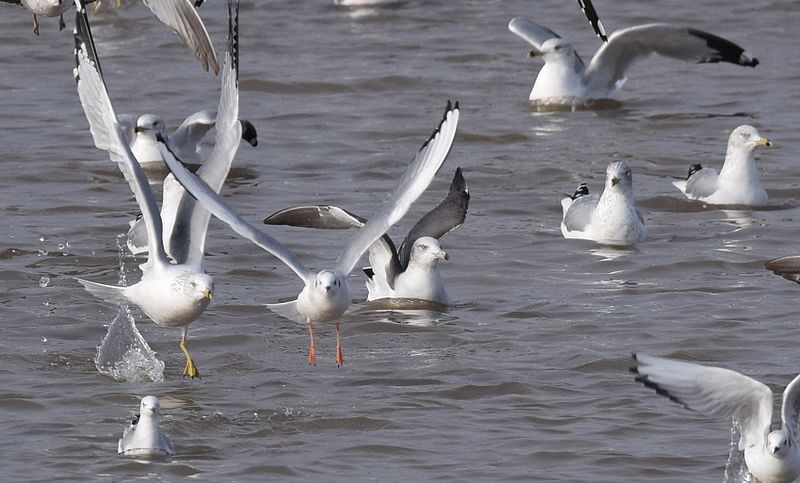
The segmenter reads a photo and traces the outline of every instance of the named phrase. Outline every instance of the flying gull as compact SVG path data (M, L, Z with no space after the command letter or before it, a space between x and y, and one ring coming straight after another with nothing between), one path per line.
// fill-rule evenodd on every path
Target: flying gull
M383 205L378 213L364 225L343 249L333 267L315 272L306 267L290 249L246 221L224 202L222 198L201 179L192 173L170 153L166 144L162 148L162 154L168 166L179 182L215 216L230 226L232 230L278 258L296 273L305 285L297 298L289 302L267 305L270 309L287 318L306 324L310 338L309 363L315 365L315 352L312 322L336 323L336 360L338 367L343 364L339 326L340 319L351 302L351 291L347 278L364 252L394 224L402 218L416 199L423 193L449 154L456 132L459 116L458 102L453 106L448 102L443 119L429 139L424 143L402 176L390 199Z
M437 266L440 260L449 260L448 254L441 249L438 239L464 223L470 196L461 168L457 168L446 198L421 218L408 233L398 250L390 237L386 233L369 247L370 266L363 269L367 277L368 301L384 299L413 299L448 304L449 299ZM329 205L305 205L282 210L264 219L264 224L296 226L323 229L343 229L363 227L367 220L341 208Z
M690 199L716 205L762 205L766 203L768 196L760 180L754 158L754 149L758 146L772 146L771 141L762 137L754 127L747 125L742 125L733 130L729 137L725 159L719 175L713 168L703 168L699 163L691 166L686 180L674 181L673 184Z
M168 257L162 235L162 220L159 214L154 196L143 170L130 149L110 101L94 45L84 4L77 0L75 37L76 47L76 64L75 75L80 97L96 147L108 151L112 161L116 162L129 184L139 205L148 234L148 260L141 266L142 276L138 283L125 287L106 285L78 279L90 293L111 303L121 304L132 303L140 307L157 325L181 328L180 346L186 358L184 376L199 377L199 372L186 347L187 326L204 311L212 297L213 279L204 272L204 246L210 213L185 193L176 213L169 239L169 251L174 263ZM238 1L229 0L229 32L225 66L222 77L223 92L218 109L216 142L210 157L198 171L198 175L218 191L221 187L241 138L241 125L238 120Z
M773 392L765 384L731 370L639 354L632 355L638 365L630 370L636 374L636 381L640 382L673 401L709 417L732 418L740 425L741 435L738 446L739 450L744 452L745 461L751 474L761 482L789 482L800 476L800 454L798 432L798 416L800 389L800 376L795 377L783 392L780 429L772 431Z
M528 42L534 47L530 55L544 58L544 64L537 77L529 97L530 102L546 105L572 105L585 103L593 100L613 98L627 79L628 69L637 61L654 54L672 58L700 63L728 62L744 66L755 66L759 61L745 54L742 48L727 40L707 32L666 23L654 23L635 26L612 33L586 66L571 44L551 30L522 17L515 17L508 24L509 30ZM606 35L590 2L584 0L586 6L591 6L591 11L585 9L598 34L602 38Z
M73 6L72 0L0 0L3 2L23 6L29 10L33 15L33 33L39 36L39 27L37 15L49 17L59 17L59 31L64 29L66 25L63 18L63 14Z
M159 430L159 419L160 407L158 398L154 396L144 396L141 401L139 413L129 426L123 430L123 435L118 441L118 453L122 455L148 458L174 455L174 448L170 439Z
M561 201L563 212L561 230L564 238L589 239L602 244L620 246L630 246L646 239L647 232L643 217L636 207L633 194L632 175L630 167L624 162L612 162L607 168L605 186L602 196L590 195L587 185L583 183L572 196L568 196Z

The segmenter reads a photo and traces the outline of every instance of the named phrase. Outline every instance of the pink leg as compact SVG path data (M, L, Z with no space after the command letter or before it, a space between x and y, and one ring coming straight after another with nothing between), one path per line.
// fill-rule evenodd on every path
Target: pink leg
M339 328L339 324L337 321L336 326L336 362L338 367L343 367L343 359L341 347L340 332Z
M307 322L307 326L310 340L310 345L309 352L308 361L310 365L315 365L315 352L314 335L314 331L313 326L310 320Z

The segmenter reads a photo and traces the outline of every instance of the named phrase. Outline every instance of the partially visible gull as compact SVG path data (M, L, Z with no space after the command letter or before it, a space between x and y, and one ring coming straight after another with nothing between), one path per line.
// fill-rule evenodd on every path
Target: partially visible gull
M213 280L204 270L204 248L210 213L184 193L174 215L174 221L166 244L162 232L162 220L159 214L154 196L143 170L132 153L119 123L108 95L92 37L85 7L80 0L76 0L75 54L76 62L75 75L79 95L96 147L106 151L122 171L132 190L141 211L148 235L148 260L141 266L142 276L138 283L128 286L106 285L85 280L78 280L90 293L111 303L138 305L157 325L181 328L180 347L186 358L183 376L199 377L199 372L186 347L187 326L204 312L212 297ZM238 120L238 1L228 0L229 22L228 45L222 79L223 90L218 109L216 143L210 157L197 174L219 191L241 139L241 125ZM164 246L169 245L170 258Z
M771 141L761 136L753 126L743 125L733 130L729 137L725 159L719 175L713 168L703 168L699 163L691 166L686 180L674 181L673 184L690 199L716 205L762 205L766 203L768 196L760 180L754 157L754 149L758 146L772 146Z
M237 233L273 255L293 270L303 283L303 288L296 299L285 303L267 305L270 309L287 318L306 324L310 337L309 364L315 364L315 353L312 322L336 323L336 362L339 367L343 364L339 326L339 322L351 302L351 291L347 278L365 251L392 226L404 216L414 201L424 192L447 157L453 143L459 118L458 102L453 106L448 102L442 121L429 139L425 142L403 174L389 200L383 204L379 212L362 227L344 248L332 268L314 271L306 267L289 248L260 230L245 220L226 204L224 200L201 179L192 173L163 146L162 153L168 166L178 181L212 213Z
M572 196L568 196L561 201L563 212L561 230L564 238L589 239L605 245L630 246L646 239L647 232L643 217L636 207L634 198L631 169L626 162L613 162L607 167L605 186L602 196L590 195L585 183L580 186Z
M70 9L73 5L73 0L0 0L1 2L24 6L33 14L33 33L39 36L39 27L37 15L49 17L59 17L59 31L64 29L66 25L63 18L63 13Z
M123 435L118 441L118 453L129 456L148 458L170 456L174 454L174 448L170 439L159 430L159 419L160 407L158 398L154 396L144 396L141 401L139 413L129 426L123 430Z
M570 44L551 30L522 17L514 17L508 25L509 30L528 42L535 48L529 55L542 57L545 63L539 72L528 100L538 104L568 105L583 104L593 100L613 98L627 79L628 69L637 61L656 54L676 59L700 63L728 62L744 66L755 66L759 61L745 54L744 49L727 40L707 32L666 23L656 23L639 25L614 32L586 65ZM606 34L597 20L597 34L603 38Z
M449 299L437 266L439 261L449 259L448 254L441 249L439 238L462 225L466 217L470 196L461 169L457 168L446 198L421 218L407 234L398 251L390 237L386 233L369 247L370 267L363 268L367 277L368 301L384 299L409 299L448 304ZM336 206L326 205L308 205L284 209L264 219L265 224L286 225L325 229L344 229L364 226L367 220Z
M671 400L708 417L731 418L739 424L741 434L737 449L744 452L744 456L749 472L762 483L790 482L800 476L800 438L798 434L798 413L800 398L800 376L795 377L783 392L780 429L772 430L773 394L768 386L751 378L731 370L634 353L633 357L637 365L630 370L636 374L636 380Z

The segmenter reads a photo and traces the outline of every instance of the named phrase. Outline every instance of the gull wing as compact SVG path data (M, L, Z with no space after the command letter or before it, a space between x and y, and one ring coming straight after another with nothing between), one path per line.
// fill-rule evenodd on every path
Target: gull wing
M800 283L800 255L796 255L794 256L787 256L781 257L767 261L764 266L768 270L789 280Z
M148 233L148 247L157 247L148 253L148 264L152 262L162 265L169 264L163 245L161 220L158 208L145 173L132 153L114 112L102 74L93 41L85 7L81 0L76 0L76 25L74 30L76 67L74 71L78 92L96 147L108 152L111 160L117 164L128 182L143 215Z
M745 66L754 66L758 64L758 60L745 55L744 49L730 41L706 32L665 23L654 23L635 26L614 32L596 53L585 70L583 81L590 90L613 91L624 82L628 69L637 61L654 54L681 60L705 63L728 62Z
M469 204L470 194L460 167L457 168L446 198L421 218L409 232L401 245L399 252L399 260L402 271L408 265L410 254L414 241L423 236L429 236L437 239L462 225L465 220Z
M707 197L717 191L718 185L718 174L716 170L712 168L702 168L691 175L687 180L683 190L687 197L691 199L699 199Z
M604 42L608 41L605 30L601 22L594 6L590 0L577 0L580 7L586 16L590 24L598 37Z
M210 156L197 171L197 175L204 180L215 193L219 193L228 174L232 162L240 144L242 127L238 119L239 101L238 76L239 64L238 17L239 1L228 0L229 21L227 50L221 83L221 92L217 110L215 144ZM210 214L208 210L184 192L179 203L169 243L170 253L179 263L186 263L199 268L203 268L204 249Z
M795 442L800 441L800 429L798 426L798 414L800 411L800 374L785 388L783 395L781 417L784 429L789 431L792 437Z
M145 5L153 12L160 21L172 29L193 52L205 71L211 68L217 75L219 71L219 66L214 48L208 33L192 2L188 0L143 0Z
M412 162L405 171L389 201L373 218L368 221L350 241L337 260L336 269L344 274L350 273L364 252L394 224L404 216L412 204L426 189L450 152L456 134L459 117L458 101L454 106L448 101L444 116L438 127L420 149Z
M771 425L773 392L767 386L751 378L730 370L638 354L634 354L633 357L638 365L630 370L637 375L635 380L689 409L710 417L731 417L741 425L740 451L750 446L764 444Z
M529 43L537 49L540 49L543 43L552 38L560 38L560 36L551 30L545 27L535 23L524 17L515 17L508 23L508 29Z
M172 150L178 155L179 159L185 160L190 158L197 153L200 144L204 136L215 126L217 119L217 110L202 110L194 113L187 117L169 136L168 142ZM225 66L229 66L230 51L226 53ZM225 86L225 79L221 83Z
M593 194L579 197L573 200L569 198L562 199L562 206L568 199L571 203L565 211L563 215L562 226L569 232L583 232L591 222L596 207L600 198L598 194Z

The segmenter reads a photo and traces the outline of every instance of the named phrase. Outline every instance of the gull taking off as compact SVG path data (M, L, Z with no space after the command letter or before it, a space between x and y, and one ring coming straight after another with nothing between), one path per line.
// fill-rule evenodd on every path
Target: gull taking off
M210 214L185 193L176 213L169 240L172 263L166 253L162 233L162 220L152 191L143 170L130 150L111 103L94 46L85 7L80 0L76 0L77 11L75 32L76 80L80 97L96 147L108 152L112 161L116 162L131 187L142 214L148 235L148 260L141 266L142 276L138 283L125 287L106 285L78 279L90 293L111 303L120 304L132 303L138 306L158 325L181 328L180 346L186 358L184 376L199 377L199 372L186 347L187 326L204 311L212 297L213 279L204 272L204 246ZM199 175L219 191L241 137L241 125L238 120L238 2L229 1L229 33L225 67L222 78L224 92L218 110L216 143L210 158L198 171Z
M571 44L551 30L522 17L514 17L508 25L509 30L528 42L534 47L529 56L543 58L544 65L539 72L529 97L530 101L538 104L569 105L582 104L593 100L613 98L627 79L628 69L637 61L654 54L699 63L728 62L744 66L755 66L759 61L745 54L744 49L727 40L707 32L666 23L654 23L635 26L612 33L586 66ZM605 38L605 33L593 7L588 0L581 4L600 38Z
M421 218L408 233L398 251L390 237L386 233L369 247L370 267L363 268L367 277L368 301L383 299L413 299L445 304L450 302L438 269L438 261L450 259L448 254L441 249L439 238L462 225L466 217L470 196L461 169L457 168L446 198ZM325 205L312 205L288 208L271 215L264 220L265 224L295 226L324 229L342 229L362 227L368 220L335 206Z
M202 180L188 170L163 146L162 153L168 166L179 182L215 216L227 224L237 233L278 258L294 271L305 285L295 300L279 304L267 305L270 309L289 319L306 323L310 337L309 364L315 364L315 352L312 322L327 322L336 324L336 361L338 366L343 365L339 327L339 321L351 302L351 291L347 278L364 252L394 224L402 218L416 199L424 192L449 154L456 132L459 116L458 102L453 106L448 102L443 119L429 140L425 142L403 174L389 201L383 205L379 212L363 226L344 248L333 267L315 272L307 268L290 249L247 222L223 201L221 197Z
M159 417L160 409L159 400L154 396L145 396L140 402L140 412L129 426L124 429L122 437L118 441L118 453L122 455L148 458L174 455L173 445L169 438L159 430Z
M729 137L725 159L719 175L713 168L704 168L699 164L692 165L686 180L674 181L673 184L690 199L716 205L762 205L767 202L768 196L760 180L755 162L754 151L757 146L772 146L771 141L762 137L754 127L747 125L742 125L733 130Z
M751 378L730 370L650 356L633 354L637 366L630 370L636 375L635 380L689 409L710 417L731 418L739 424L741 433L738 448L743 451L746 464L751 474L763 483L780 483L794 481L800 474L800 449L798 443L798 399L800 393L800 376L795 377L783 392L780 429L772 430L773 393L766 385Z
M626 162L613 162L607 167L605 186L602 196L590 195L585 183L580 186L573 195L561 200L563 215L561 226L562 235L566 238L589 239L605 245L630 246L646 239L647 232L643 217L636 207L633 192L631 169Z

